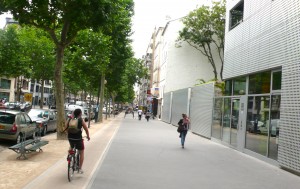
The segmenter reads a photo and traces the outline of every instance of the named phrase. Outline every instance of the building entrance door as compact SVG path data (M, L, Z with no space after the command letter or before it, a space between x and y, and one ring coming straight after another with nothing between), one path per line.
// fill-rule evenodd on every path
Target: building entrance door
M247 113L247 96L245 95L240 97L239 106L239 114L238 118L237 133L237 150L243 152L245 148L246 127Z

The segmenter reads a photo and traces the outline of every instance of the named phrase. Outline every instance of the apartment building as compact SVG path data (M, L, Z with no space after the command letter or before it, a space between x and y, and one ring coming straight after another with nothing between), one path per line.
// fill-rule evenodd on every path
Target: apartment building
M299 119L300 109L300 87L299 83L300 75L300 53L299 49L300 43L299 33L300 27L300 5L299 1L289 0L235 0L227 2L224 71L223 75L226 82L225 96L215 98L212 132L212 139L258 158L285 168L300 174L300 123Z

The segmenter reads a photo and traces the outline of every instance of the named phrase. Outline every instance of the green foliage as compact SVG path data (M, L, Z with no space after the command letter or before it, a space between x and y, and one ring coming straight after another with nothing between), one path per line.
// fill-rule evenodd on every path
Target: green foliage
M22 53L22 47L21 42L19 38L19 30L17 25L9 25L5 30L1 30L0 35L0 58L1 76L11 77L15 78L22 75L28 76L28 66L25 64L27 63Z
M45 81L46 80L53 80L54 73L55 59L55 52L54 45L48 34L44 31L40 29L33 27L22 27L20 29L19 36L20 42L22 46L22 53L28 65L30 70L30 74L28 78Z
M104 35L100 32L94 32L91 30L83 30L78 33L78 35L72 44L67 49L65 58L64 79L65 87L69 90L76 94L79 90L90 91L97 91L101 74L106 72L109 62L110 58L111 46L111 42L110 37Z
M180 48L180 42L184 41L199 51L208 58L210 64L212 65L214 73L214 79L218 79L218 73L215 62L216 57L213 56L212 53L213 48L216 47L222 66L221 67L220 76L222 80L224 46L225 24L226 4L225 6L226 0L222 0L219 2L213 2L213 7L206 6L202 6L195 10L190 12L188 16L184 17L182 20L184 27L180 32L179 30L179 36L177 40L178 44L177 44Z
M225 82L223 81L219 81L214 79L207 81L206 81L204 79L200 79L196 80L198 81L198 83L194 85L196 86L199 86L205 84L207 84L212 82L216 83L214 84L216 88L218 88L222 93L223 94L224 94L225 88Z

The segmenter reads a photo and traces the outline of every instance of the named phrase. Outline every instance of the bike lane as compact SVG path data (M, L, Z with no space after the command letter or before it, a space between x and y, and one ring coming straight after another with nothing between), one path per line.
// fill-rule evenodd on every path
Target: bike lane
M24 187L24 189L39 189L41 188L46 189L61 188L68 189L81 188L86 188L90 179L94 173L97 166L100 162L104 153L107 149L111 140L118 129L120 125L121 118L116 117L111 121L107 124L103 125L102 128L91 136L91 140L89 141L85 138L84 145L85 143L85 158L83 168L84 174L75 173L71 182L68 181L67 172L67 149L65 149L66 153L65 157L61 159L55 164L31 182Z

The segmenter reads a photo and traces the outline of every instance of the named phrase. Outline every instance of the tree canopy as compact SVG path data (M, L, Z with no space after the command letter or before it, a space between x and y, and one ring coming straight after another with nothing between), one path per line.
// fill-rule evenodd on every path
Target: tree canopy
M58 113L58 118L57 123L58 131L62 131L65 124L64 107L64 95L62 77L64 53L65 49L75 38L79 31L87 29L91 29L95 31L103 30L105 35L109 35L111 33L128 33L126 32L123 24L117 24L119 28L113 27L115 23L120 23L127 19L128 21L133 12L133 0L116 0L112 1L102 0L82 0L78 1L60 0L47 1L33 0L24 0L20 1L0 1L0 13L7 11L10 11L14 17L21 25L31 25L40 28L49 33L56 49L56 61L54 74L55 84L55 93L56 105ZM58 132L58 138L66 138L62 132Z

